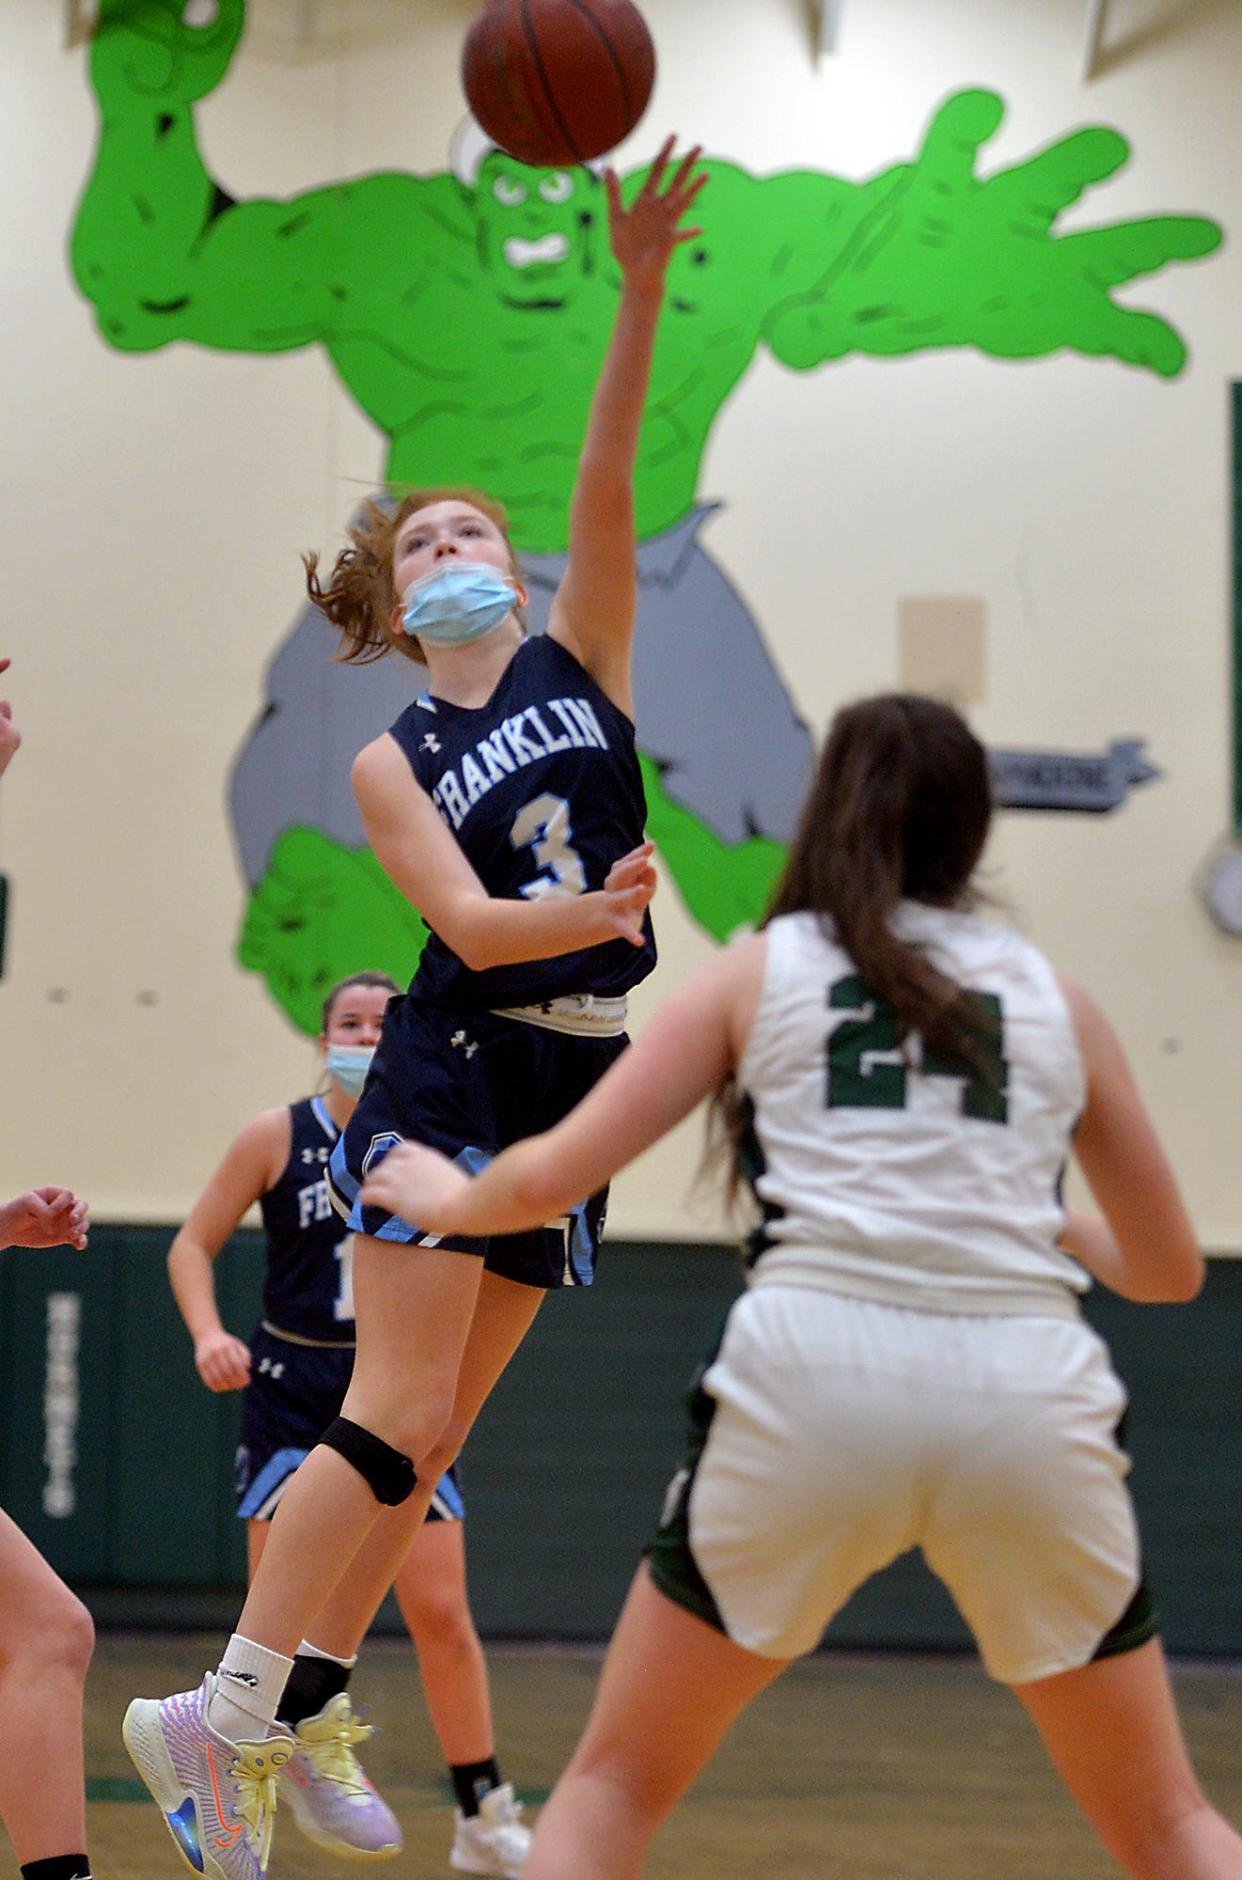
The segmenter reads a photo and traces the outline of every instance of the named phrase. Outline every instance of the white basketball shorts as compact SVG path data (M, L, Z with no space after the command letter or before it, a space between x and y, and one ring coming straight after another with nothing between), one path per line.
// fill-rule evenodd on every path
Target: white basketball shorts
M827 1623L864 1580L915 1545L947 1586L976 1639L989 1675L1011 1684L1043 1678L1141 1644L1156 1628L1141 1574L1136 1524L1125 1480L1130 1465L1116 1434L1127 1400L1101 1339L1077 1318L950 1315L881 1304L820 1290L771 1284L754 1288L732 1307L721 1344L691 1398L692 1438L687 1467L674 1479L649 1560L657 1587L755 1653L785 1659L814 1650Z

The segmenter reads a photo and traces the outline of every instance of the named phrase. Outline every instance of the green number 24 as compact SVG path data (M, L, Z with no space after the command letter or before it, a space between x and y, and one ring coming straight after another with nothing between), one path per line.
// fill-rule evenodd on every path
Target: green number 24
M874 996L860 976L852 975L836 981L828 991L828 1007L858 1014L839 1023L827 1041L827 1107L901 1109L907 1102L908 1065L898 1057L902 1049L895 1012ZM1001 1001L993 994L971 991L968 995L980 1018L978 1060L922 1045L921 1068L923 1075L951 1077L961 1081L960 1114L979 1120L1003 1124L1008 1122L1008 1064L1003 1052L1003 1018Z

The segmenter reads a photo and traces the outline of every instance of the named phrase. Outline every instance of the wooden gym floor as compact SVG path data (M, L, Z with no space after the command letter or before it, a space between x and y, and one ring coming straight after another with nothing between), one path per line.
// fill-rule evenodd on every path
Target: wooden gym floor
M969 1657L833 1655L803 1663L760 1700L659 1838L647 1869L650 1880L831 1880L1102 1880L1117 1873L1058 1786L1023 1712ZM217 1636L106 1634L100 1638L88 1692L87 1747L91 1848L97 1880L173 1880L185 1870L122 1749L119 1722L130 1696L164 1694L196 1683L222 1642ZM447 1880L452 1810L408 1649L388 1638L367 1646L354 1694L382 1730L367 1748L366 1767L403 1821L406 1851L384 1869L396 1880ZM507 1646L489 1651L502 1767L533 1806L543 1797L576 1740L598 1677L598 1653ZM1242 1665L1179 1665L1175 1676L1185 1727L1201 1779L1218 1807L1242 1822ZM273 1880L329 1880L352 1870L305 1843L282 1811L270 1871ZM6 1844L0 1854L0 1878L15 1880L18 1871Z

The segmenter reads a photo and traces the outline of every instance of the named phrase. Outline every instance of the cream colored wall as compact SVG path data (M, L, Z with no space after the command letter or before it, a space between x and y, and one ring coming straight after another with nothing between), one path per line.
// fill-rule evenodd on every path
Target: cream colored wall
M5 448L0 516L10 693L27 743L0 791L0 863L14 880L13 922L0 1013L5 1092L0 1191L51 1178L74 1182L109 1219L176 1219L243 1118L308 1086L314 1057L231 954L244 901L224 805L225 778L260 702L263 667L294 616L300 549L334 542L357 489L379 473L383 445L315 352L258 358L190 348L126 357L102 345L67 273L65 243L95 144L83 54L61 49L59 5L0 0L0 396ZM998 878L1032 936L1101 995L1125 1035L1209 1246L1242 1248L1242 1195L1233 1179L1242 1109L1242 943L1217 935L1193 895L1194 876L1229 812L1227 381L1242 374L1241 265L1236 244L1205 264L1169 270L1123 297L1168 316L1191 340L1192 365L1171 385L1111 362L996 363L958 352L887 362L859 359L797 376L761 356L718 422L700 488L727 505L705 537L753 606L802 711L818 727L841 699L898 681L898 605L907 596L976 595L988 609L987 687L976 725L990 743L1092 749L1139 734L1166 775L1109 818L1005 817L992 852ZM1232 220L1242 200L1242 8L1112 0L1114 57L1091 86L1078 83L1081 0L846 0L838 54L815 70L803 0L647 0L662 67L650 129L622 155L637 158L667 124L757 172L803 166L859 177L913 151L935 103L965 83L995 87L1010 105L984 169L1018 160L1084 121L1116 125L1135 145L1131 166L1068 214L1066 227L1179 210ZM208 166L235 195L278 195L372 168L441 169L460 108L455 54L470 7L452 0L319 0L322 46L296 49L294 0L251 0L252 30L227 82L198 113ZM617 1234L682 1236L718 1230L710 1209L682 1209L699 1144L692 1124L619 1182L611 1226ZM663 967L637 998L638 1020L709 951L667 883L659 906Z

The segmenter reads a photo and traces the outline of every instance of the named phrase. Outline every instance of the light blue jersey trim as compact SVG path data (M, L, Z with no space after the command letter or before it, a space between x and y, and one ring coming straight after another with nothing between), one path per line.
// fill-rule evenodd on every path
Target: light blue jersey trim
M330 1140L335 1143L341 1133L326 1109L322 1096L316 1094L311 1097L310 1101L312 1112Z
M571 1266L577 1283L582 1286L593 1285L595 1262L598 1247L588 1222L585 1203L579 1205L570 1211L572 1225L569 1237L569 1249Z
M464 1497L451 1476L447 1474L441 1478L431 1498L431 1506L442 1520L463 1520L466 1512Z
M350 1231L358 1233L371 1232L363 1225L363 1207L360 1199L361 1183L353 1176L346 1163L344 1141L343 1136L337 1141L329 1163L329 1192L334 1206ZM393 1243L437 1246L443 1237L427 1232L398 1216L390 1215L379 1228L372 1232L372 1237ZM453 1160L475 1175L493 1159L490 1153L468 1144ZM367 1172L383 1158L368 1151ZM384 1152L402 1139L394 1133Z
M272 1456L249 1486L238 1504L237 1515L246 1519L269 1518L284 1486L309 1453L307 1449L290 1447L281 1449Z
M355 1225L352 1219L352 1211L356 1203L360 1185L349 1170L346 1161L343 1135L336 1142L329 1161L330 1187L330 1196L337 1211L351 1227Z

